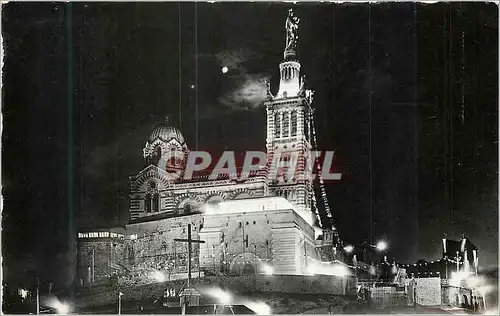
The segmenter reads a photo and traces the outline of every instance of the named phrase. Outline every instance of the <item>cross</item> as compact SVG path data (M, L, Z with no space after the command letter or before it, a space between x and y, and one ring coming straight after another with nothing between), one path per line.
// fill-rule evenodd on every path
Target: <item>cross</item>
M174 239L174 241L179 242L184 242L188 243L188 288L190 287L191 279L191 259L192 243L205 243L205 241L199 240L195 240L191 238L191 224L188 224L188 238L186 239Z

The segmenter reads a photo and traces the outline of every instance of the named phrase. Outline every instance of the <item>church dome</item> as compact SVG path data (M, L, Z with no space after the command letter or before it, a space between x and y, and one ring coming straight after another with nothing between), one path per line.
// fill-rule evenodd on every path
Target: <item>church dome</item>
M156 125L153 129L151 135L150 133L149 142L151 143L157 139L159 139L165 142L167 142L171 140L172 139L176 139L180 144L184 144L185 142L184 136L182 134L178 129L174 127L169 124L168 119L166 119L163 123Z

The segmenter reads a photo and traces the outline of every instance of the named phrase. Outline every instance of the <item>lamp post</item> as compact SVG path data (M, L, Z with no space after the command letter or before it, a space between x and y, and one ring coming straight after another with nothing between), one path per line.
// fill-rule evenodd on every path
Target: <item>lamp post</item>
M118 315L121 315L121 298L124 294L121 292L119 292L118 297Z
M212 259L213 269L214 275L216 274L215 261L215 245L212 245Z
M37 281L36 296L36 301L37 315L41 314L40 313L40 301L39 284L39 277L37 277Z

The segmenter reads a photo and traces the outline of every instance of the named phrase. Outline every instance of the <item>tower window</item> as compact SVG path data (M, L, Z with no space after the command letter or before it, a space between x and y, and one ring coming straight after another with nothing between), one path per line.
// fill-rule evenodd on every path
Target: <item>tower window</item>
M291 116L291 136L293 137L297 135L297 111L292 111Z
M308 120L306 117L304 120L304 134L307 140L310 140L309 129Z
M275 137L278 138L280 137L281 124L280 113L275 113L274 121L275 129Z
M284 112L283 115L283 137L288 137L289 135L289 114L288 112Z

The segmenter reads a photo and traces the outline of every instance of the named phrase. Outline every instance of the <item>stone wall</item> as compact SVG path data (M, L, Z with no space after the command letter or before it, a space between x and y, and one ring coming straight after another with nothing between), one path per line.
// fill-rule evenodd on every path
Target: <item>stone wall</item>
M441 279L438 277L432 277L428 278L420 278L408 280L408 285L407 289L408 295L408 305L412 305L416 302L418 305L425 306L440 306L442 302L442 298Z
M216 272L221 271L221 264L229 273L241 274L245 268L253 274L261 272L263 268L260 264L265 263L270 266L274 266L276 274L292 274L305 273L305 256L317 258L313 242L314 232L312 228L305 223L303 219L292 210L281 210L279 211L271 211L209 215L205 215L203 228L200 233L201 239L207 242L201 246L201 266ZM288 248L285 243L290 243Z
M416 300L417 304L425 306L441 306L441 281L439 277L432 277L430 278L420 278L416 279L417 283L416 284Z
M399 288L395 286L384 286L382 287L374 287L370 289L370 293L371 303L378 306L384 308L401 307L407 305L407 297L404 288Z
M191 224L191 237L194 239L199 239L199 231L203 224L203 218L201 214L190 215L147 222L127 225L127 235L134 235L133 239L128 239L125 244L125 253L121 263L128 267L130 270L142 272L147 271L161 271L169 274L179 272L187 271L187 243L181 242L173 242L177 238L187 239L187 230L188 224ZM199 244L193 244L192 251L192 269L198 269L198 262Z
M475 301L482 303L482 299L479 295L479 299L473 299L472 290L462 287L443 284L442 289L442 301L443 305L449 306L458 307L466 306L471 304L471 302L475 303Z
M355 295L357 286L355 279L352 277L339 277L322 275L310 276L291 276L281 275L279 276L231 276L209 277L193 280L193 285L201 291L202 295L201 301L205 301L208 298L203 294L210 288L217 287L230 292L235 295L253 292L272 293L272 292L289 293L320 294L328 294L341 296L348 295ZM132 300L153 300L163 295L163 291L167 288L174 288L178 294L186 285L186 280L175 280L170 282L156 283L140 286L134 286L123 284L118 288L112 290L83 297L78 300L77 305L79 307L95 305L96 306L108 304L116 302L118 291L122 292L127 299Z
M122 239L106 238L97 238L78 242L77 251L77 273L78 279L77 281L79 285L86 285L90 282L93 275L95 283L108 279L117 272L117 268L113 263L119 262L123 257L124 244Z

